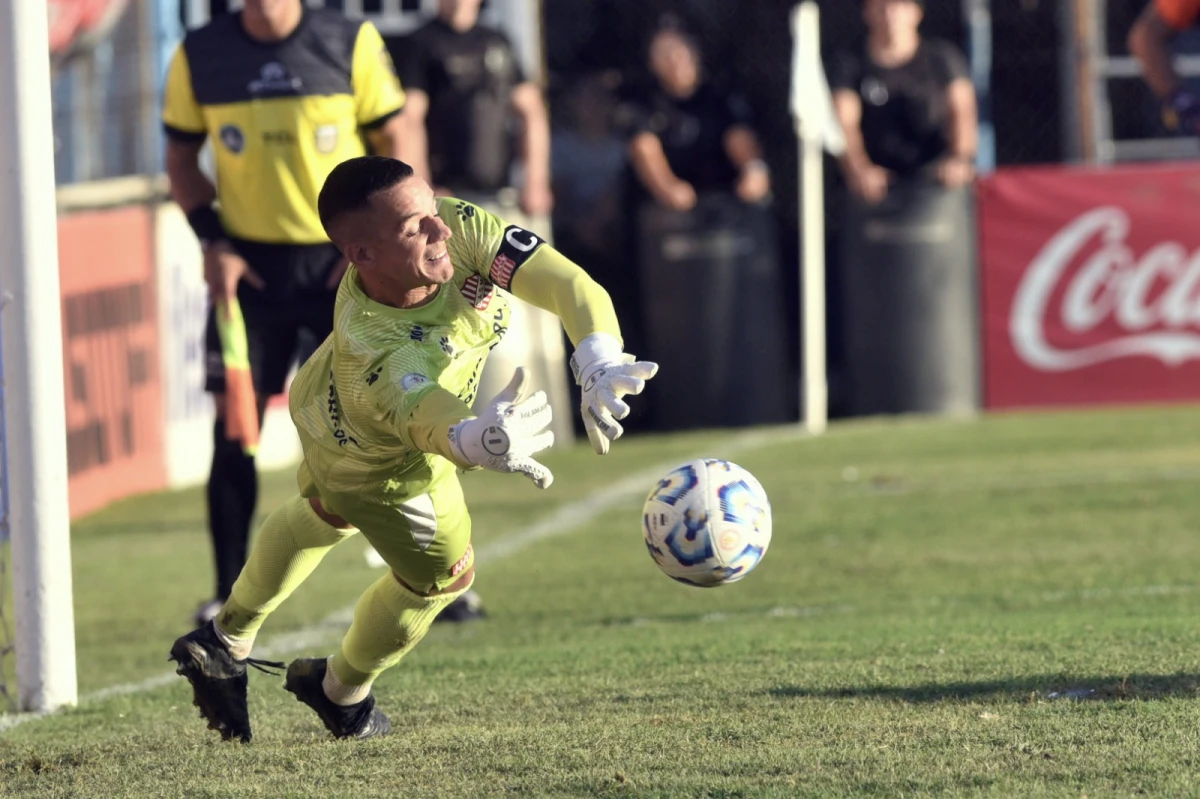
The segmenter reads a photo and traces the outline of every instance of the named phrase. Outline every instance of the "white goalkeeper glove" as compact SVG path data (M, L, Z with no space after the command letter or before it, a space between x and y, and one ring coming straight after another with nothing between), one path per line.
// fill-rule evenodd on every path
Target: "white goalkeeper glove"
M618 421L629 415L630 407L620 397L641 394L646 382L656 374L659 365L651 362L638 361L631 355L624 353L618 339L608 334L594 333L581 341L570 359L571 367L577 383L582 389L582 417L592 446L599 455L607 454L611 443L624 433Z
M542 390L527 398L521 399L527 377L523 367L518 367L510 384L493 399L481 416L466 419L450 428L448 434L452 448L461 461L499 472L523 474L544 490L552 484L553 474L531 456L552 446L554 441L553 431L546 430L552 421L552 411Z

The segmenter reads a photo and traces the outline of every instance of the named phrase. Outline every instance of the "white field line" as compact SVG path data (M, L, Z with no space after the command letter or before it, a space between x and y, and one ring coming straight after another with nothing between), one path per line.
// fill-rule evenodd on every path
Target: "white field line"
M669 470L690 458L684 457L651 467L602 488L582 499L562 506L524 530L476 548L476 563L485 564L511 556L542 540L571 533L588 524L619 503L645 496L653 483ZM332 612L315 625L289 633L274 636L253 651L256 658L277 658L322 645L337 633L343 632L353 618L354 605ZM768 445L804 438L802 429L789 427L745 432L714 444L695 457L718 457L727 458ZM169 684L179 678L174 672L167 672L137 682L115 685L81 696L78 704L84 705L117 696L138 694ZM0 733L24 723L45 717L50 713L27 713L23 714L0 714Z
M476 562L484 564L506 558L542 540L575 532L621 502L641 497L656 478L689 458L678 458L622 479L582 499L564 505L530 527L476 548ZM922 483L873 485L867 478L860 483L847 482L844 495L889 496L923 493L946 493L970 490L1023 490L1056 487L1200 480L1200 470L1184 468L1157 470L1059 474L974 481L950 484ZM254 650L255 657L276 658L326 644L332 637L343 632L353 618L353 605L334 611L312 626L273 637ZM741 433L711 447L703 454L694 457L729 457L765 446L805 438L800 429L787 427ZM1047 592L1038 597L1044 603L1071 599L1095 600L1113 596L1146 597L1197 592L1197 586L1181 585L1111 589L1101 588L1075 592ZM138 682L115 685L81 696L80 706L118 696L138 694L172 683L178 676L169 671ZM843 605L831 608L774 608L761 615L771 618L796 618L856 612L855 608ZM0 714L0 733L50 714ZM720 622L753 614L714 614L699 621ZM650 618L637 618L617 623L639 626L663 622Z
M915 494L945 494L978 491L1010 492L1055 488L1088 487L1103 485L1149 484L1194 481L1200 482L1200 468L1182 467L1138 470L1123 470L1084 472L1045 473L1025 476L1015 475L1001 477L940 482L938 476L918 478L911 481L901 478L894 481L874 481L871 477L848 479L834 491L834 496L903 496Z
M635 617L613 620L607 625L617 627L639 627L685 623L722 623L754 618L791 619L857 613L865 609L847 604L824 606L777 606L767 610L715 612L692 616L676 616L663 618L647 617ZM1137 586L1122 588L1094 588L1075 590L1046 591L998 598L1023 600L1031 605L1065 603L1073 601L1098 601L1121 598L1138 599L1192 595L1200 591L1200 586L1183 584ZM956 602L960 598L951 596L912 597L899 603L922 607L934 607Z

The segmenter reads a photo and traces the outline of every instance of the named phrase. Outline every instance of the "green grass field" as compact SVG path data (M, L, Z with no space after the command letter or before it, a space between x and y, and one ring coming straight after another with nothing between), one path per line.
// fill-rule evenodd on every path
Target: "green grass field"
M976 422L897 421L845 424L812 441L781 430L628 439L603 460L582 447L547 458L558 479L546 493L515 477L475 473L464 478L476 526L480 589L491 618L465 626L438 625L411 656L377 683L377 696L398 730L389 738L359 743L330 741L314 715L282 690L282 680L252 672L250 698L256 740L249 746L221 742L196 716L185 680L170 675L165 653L210 584L210 566L199 490L126 501L79 523L72 535L81 706L0 732L0 795L28 797L468 797L501 796L709 797L794 796L1171 796L1200 794L1200 411L1181 409L995 417ZM729 457L755 472L773 498L774 544L759 569L741 583L712 591L684 587L659 574L640 541L639 509L654 473L694 455ZM359 592L375 578L358 540L342 545L267 625L259 642L280 659L330 653ZM266 476L261 510L291 491L290 473Z

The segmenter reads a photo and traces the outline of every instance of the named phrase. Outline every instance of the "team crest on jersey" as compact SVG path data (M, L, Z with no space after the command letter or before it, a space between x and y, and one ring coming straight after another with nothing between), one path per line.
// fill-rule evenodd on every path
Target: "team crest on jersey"
M512 276L517 264L513 259L503 253L499 253L493 261L489 271L489 275L491 282L503 286L509 286Z
M339 135L338 126L334 124L319 125L315 131L315 146L318 152L324 154L332 153L337 147Z
M464 283L460 290L466 300L477 310L483 311L487 309L493 295L494 287L493 283L476 275L471 275Z

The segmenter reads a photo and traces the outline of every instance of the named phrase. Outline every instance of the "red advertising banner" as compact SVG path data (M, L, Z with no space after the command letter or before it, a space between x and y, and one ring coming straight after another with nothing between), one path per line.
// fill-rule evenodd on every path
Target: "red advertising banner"
M160 378L152 213L145 205L112 210L90 211L58 218L58 234L62 309L70 508L73 519L133 493L162 489L166 485L162 388Z
M1045 168L1001 171L979 183L981 289L983 301L984 402L988 408L1200 400L1200 163L1104 169Z

